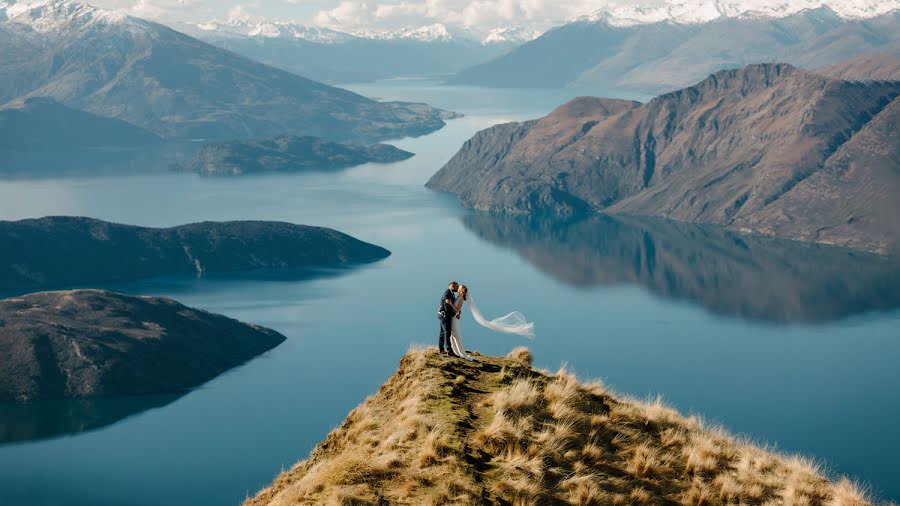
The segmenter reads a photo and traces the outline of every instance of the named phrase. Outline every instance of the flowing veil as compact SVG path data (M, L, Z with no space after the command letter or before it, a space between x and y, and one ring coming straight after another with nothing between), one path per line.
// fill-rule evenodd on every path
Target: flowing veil
M506 315L491 320L487 320L478 309L471 295L467 295L467 303L476 322L482 326L495 331L503 333L517 334L532 340L535 336L533 322L528 322L523 314L518 311L511 312Z

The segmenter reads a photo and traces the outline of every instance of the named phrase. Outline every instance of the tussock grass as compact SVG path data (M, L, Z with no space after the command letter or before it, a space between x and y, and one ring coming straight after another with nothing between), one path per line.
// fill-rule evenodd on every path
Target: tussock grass
M786 505L859 506L872 504L864 488L844 478L831 482L813 461L755 446L695 417L684 417L657 398L645 401L615 396L599 382L583 383L564 369L553 373L531 369L531 352L519 347L504 358L477 357L478 363L466 363L439 355L433 349L411 348L390 380L356 409L302 462L278 476L271 485L246 501L245 506L312 504L501 504L524 505L564 504L585 505Z

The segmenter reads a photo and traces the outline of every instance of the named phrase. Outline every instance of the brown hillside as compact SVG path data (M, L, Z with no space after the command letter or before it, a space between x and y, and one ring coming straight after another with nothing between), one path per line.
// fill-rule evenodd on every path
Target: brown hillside
M346 420L315 448L308 459L285 471L269 486L245 502L245 506L312 504L527 504L840 505L865 505L871 502L846 478L832 483L808 460L767 451L706 425L696 417L686 418L658 402L645 403L616 396L597 383L581 383L564 371L553 373L532 369L530 352L522 347L503 359L476 355L477 363L467 363L437 354L435 349L413 350L402 358L399 369L377 392L349 414Z
M854 58L840 63L817 69L817 73L844 80L861 81L900 81L900 58L889 54L869 56Z
M661 217L680 221L711 224L791 239L835 244L882 253L897 253L900 242L895 219L900 211L896 190L900 185L900 142L895 129L900 82L862 82L838 80L783 64L762 64L718 72L692 87L662 95L645 104L627 101L581 97L536 121L498 126L477 133L426 185L431 188L456 194L465 206L496 213L571 216L595 211Z

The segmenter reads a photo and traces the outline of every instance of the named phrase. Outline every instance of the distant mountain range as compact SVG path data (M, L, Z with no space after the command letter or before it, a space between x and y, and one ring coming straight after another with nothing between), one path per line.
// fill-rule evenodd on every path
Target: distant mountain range
M46 0L38 2L0 3L0 104L35 97L49 97L67 106L101 116L122 120L167 139L224 139L262 137L286 134L313 135L340 141L368 142L427 133L443 127L447 113L422 104L378 102L353 93L279 70L213 46L158 24L69 0Z
M582 16L580 20L591 21L603 21L615 26L630 26L663 22L671 22L681 24L697 24L732 18L751 19L773 19L782 18L801 12L827 7L841 17L847 19L864 19L878 16L899 8L896 0L792 0L788 2L774 2L770 0L664 0L652 4L637 2L610 2L590 15Z
M728 11L721 2L716 2L709 12L698 10L673 11L670 5L668 10L647 12L633 20L624 14L606 11L551 30L497 58L461 71L449 79L449 83L502 87L550 87L583 86L605 89L616 88L658 93L690 85L716 71L754 63L780 61L811 69L834 64L863 55L900 55L900 12L888 9L897 2L874 2L867 11L848 3L840 13L828 7L798 10L785 3L783 11Z
M370 30L342 31L324 27L307 25L290 21L266 20L252 20L231 18L224 21L215 20L202 23L182 23L174 27L195 36L202 36L203 32L222 36L304 40L308 42L337 44L355 39L393 41L415 41L423 43L445 42L454 41L459 43L489 45L515 44L533 40L542 33L538 30L520 25L514 25L494 28L482 35L469 31L451 29L441 23L418 26L411 26L394 30Z
M617 99L576 98L537 121L502 124L477 133L428 183L428 187L457 194L463 204L476 209L501 213L573 216L597 211L663 217L682 221L721 225L736 230L805 241L835 244L882 253L900 252L900 158L900 81L846 82L782 64L762 64L718 72L692 87L662 95L645 104Z
M447 76L469 66L489 60L528 40L538 37L539 32L521 27L506 27L493 30L480 39L471 34L451 33L442 23L391 31L346 32L285 22L228 20L186 25L176 25L175 28L209 43L277 67L328 83L340 83L370 81L385 78Z

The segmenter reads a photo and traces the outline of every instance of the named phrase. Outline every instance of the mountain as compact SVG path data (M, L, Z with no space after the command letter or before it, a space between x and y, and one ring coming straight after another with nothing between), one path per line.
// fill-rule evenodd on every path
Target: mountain
M74 217L47 217L15 221L0 221L0 290L70 285L132 279L166 275L196 275L259 269L276 269L339 266L375 261L389 256L389 251L331 229L262 221L205 222L166 228L150 228L110 223L94 219Z
M817 73L845 80L862 81L900 81L900 58L889 55L875 55L877 56L855 58L841 63L817 69Z
M400 161L410 158L413 154L390 145L380 144L361 146L338 143L315 137L282 136L270 139L250 141L234 141L205 144L193 160L175 165L177 169L208 175L236 175L265 172L291 172L315 170L331 170L345 168L370 162L385 163Z
M183 27L185 31L206 42L273 66L328 83L362 82L399 77L424 77L445 76L500 55L519 42L515 33L498 33L489 41L481 43L473 38L452 34L442 24L393 31L350 33L289 23L232 21L213 22Z
M871 499L846 478L829 479L813 460L774 452L706 424L699 416L686 417L659 401L640 401L613 393L599 381L584 383L563 369L555 373L533 368L531 352L519 347L503 358L475 354L476 362L466 362L440 355L433 349L412 349L401 359L398 370L375 393L350 412L344 421L314 448L307 459L282 472L272 484L245 501L244 506L270 506L292 504L425 504L490 505L516 504L643 505L706 504L812 504L854 506L872 505Z
M275 331L181 305L173 300L153 297L135 297L100 290L75 290L37 293L0 300L0 352L4 358L0 365L0 401L23 401L120 395L141 395L179 392L198 385L280 344L286 338Z
M556 28L500 57L464 70L449 79L449 83L504 87L557 87L572 86L660 93L687 86L719 70L762 62L780 61L811 69L838 63L858 56L882 54L900 55L900 11L886 12L874 17L847 19L826 6L777 17L747 15L730 17L720 16L704 22L686 23L668 19L645 23L626 23L606 17L584 19Z
M355 37L348 33L322 27L310 26L292 22L272 21L253 21L237 19L230 19L226 21L214 21L193 24L187 23L174 26L178 30L202 39L204 34L215 34L226 37L256 37L268 39L299 39L314 43L329 44L337 43L352 39Z
M900 309L900 264L895 259L843 248L737 233L720 227L671 221L651 217L594 215L575 220L561 220L535 216L511 216L474 213L463 217L463 225L480 239L515 252L542 272L567 285L583 288L637 285L658 296L695 305L715 314L758 321L779 323L826 324L867 313Z
M431 42L448 41L454 38L446 26L440 23L421 26L412 26L394 30L382 31L367 31L359 32L357 35L363 38L375 40L413 40L423 42Z
M0 106L0 154L4 151L44 151L62 149L73 149L107 147L138 147L161 142L160 138L154 134L123 121L99 116L65 106L49 98L35 97L16 103Z
M733 18L754 19L775 19L782 18L805 11L826 8L845 19L866 19L890 12L899 8L895 0L870 0L863 2L848 0L793 0L789 2L774 2L766 0L733 0L729 1L713 0L667 0L651 4L635 2L621 3L611 2L589 15L579 18L590 21L603 21L616 26L629 26L667 21L680 24L699 24L717 20Z
M314 135L336 140L366 142L427 133L443 127L446 113L422 104L379 102L262 64L205 43L161 25L69 0L45 0L36 2L0 4L0 40L4 40L4 51L0 52L0 103L36 96L48 96L72 108L122 120L166 138L198 138L219 139L259 137L288 134Z
M900 118L900 82L862 83L832 79L784 64L761 64L716 73L695 86L660 96L647 103L585 97L574 99L537 121L499 125L477 133L426 185L431 188L457 194L464 205L480 210L516 214L578 215L595 211L663 217L680 221L714 224L737 230L805 241L834 244L881 253L900 252L900 227L895 218L900 212L900 139L896 134Z
M518 45L535 39L541 35L541 31L524 26L508 26L506 27L500 27L490 30L487 35L481 39L481 43L486 45L493 44L499 44Z

